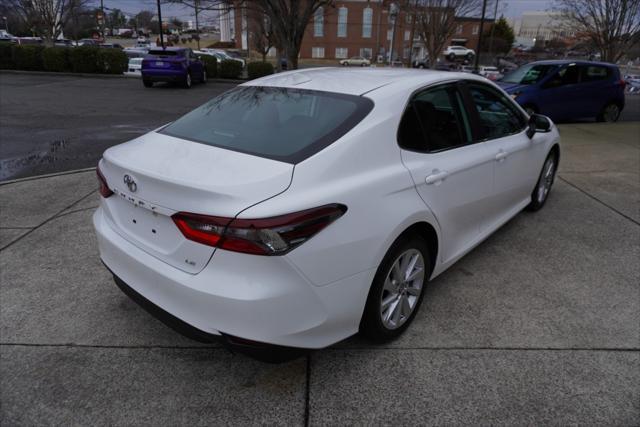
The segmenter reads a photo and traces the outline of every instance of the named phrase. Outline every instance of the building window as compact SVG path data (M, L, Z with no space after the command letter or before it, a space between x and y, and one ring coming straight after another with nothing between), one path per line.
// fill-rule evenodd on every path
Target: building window
M372 48L361 48L360 51L360 56L365 58L367 59L371 59L372 57Z
M474 25L473 28L472 34L475 35L477 35L479 32L479 25Z
M373 12L372 8L368 7L366 7L363 11L363 18L362 37L365 38L370 38L372 33L372 28Z
M324 58L324 47L312 47L312 58Z
M335 51L335 58L338 59L343 59L348 57L348 48L336 48Z
M463 33L463 26L462 24L458 24L457 27L456 34L460 35L461 34Z
M405 17L405 21L407 25L410 25L412 22L412 15L408 13L406 13Z
M324 17L324 12L322 7L319 7L316 11L314 17L314 37L322 37L323 35Z
M403 58L405 59L409 58L411 51L411 49L409 48L404 48L403 51Z
M411 32L410 30L406 30L404 33L404 40L406 41L410 41L411 39Z
M338 13L338 18L337 37L346 37L347 35L347 21L348 9L345 7L340 7Z

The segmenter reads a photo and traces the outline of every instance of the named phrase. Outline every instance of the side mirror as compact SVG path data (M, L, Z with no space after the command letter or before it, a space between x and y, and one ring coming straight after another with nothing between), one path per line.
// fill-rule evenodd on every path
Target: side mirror
M529 119L527 134L528 138L533 138L535 133L545 133L550 131L551 127L551 122L549 118L543 115L537 114L532 114Z

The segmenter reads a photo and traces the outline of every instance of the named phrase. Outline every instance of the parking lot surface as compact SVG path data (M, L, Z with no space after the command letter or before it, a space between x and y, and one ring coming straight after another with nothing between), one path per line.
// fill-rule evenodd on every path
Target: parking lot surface
M90 218L98 202L94 172L89 171L0 185L0 412L0 424L115 424L170 425L265 424L300 425L358 424L507 424L579 424L640 425L640 122L560 125L563 140L560 172L546 206L537 213L521 213L427 287L423 304L413 324L400 339L385 345L374 345L357 336L284 365L271 365L229 354L226 349L191 342L158 322L119 291L100 261Z
M0 181L11 179L95 166L105 150L109 147L129 140L172 121L217 95L235 86L233 83L210 82L206 85L195 85L189 90L167 85L146 89L138 78L104 78L0 73L0 154ZM628 95L627 104L621 116L621 121L640 121L640 95Z

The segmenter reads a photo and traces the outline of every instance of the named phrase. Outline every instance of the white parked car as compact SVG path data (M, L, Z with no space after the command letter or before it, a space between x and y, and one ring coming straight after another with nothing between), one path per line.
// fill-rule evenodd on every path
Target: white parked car
M424 297L425 286L521 210L538 210L545 204L559 163L559 131L545 116L529 116L505 92L479 75L419 70L318 68L281 73L247 82L219 96L168 125L106 151L98 167L101 202L93 217L101 258L123 291L169 325L201 341L222 340L237 349L267 360L281 359L298 351L325 347L359 332L378 342L395 338L409 326Z
M497 67L489 66L479 66L479 70L478 70L480 75L487 78L488 79L494 81L499 79L503 76L502 75Z
M142 62L144 58L142 57L138 57L136 58L130 58L128 62L128 64L127 71L123 74L131 76L140 77L141 77Z
M449 60L453 61L454 60L465 59L469 61L473 59L475 55L475 51L462 46L450 46L443 52L443 56Z
M363 57L355 56L357 57L353 57L339 61L340 65L345 66L369 66L371 65L370 60L367 59Z
M215 56L219 61L227 60L231 60L236 61L241 63L243 68L245 67L246 63L244 59L234 57L228 54L223 50L208 48L202 48L199 52Z

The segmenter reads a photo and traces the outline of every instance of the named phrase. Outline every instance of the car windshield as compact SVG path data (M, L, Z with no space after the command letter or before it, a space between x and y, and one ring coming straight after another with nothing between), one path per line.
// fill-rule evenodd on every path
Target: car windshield
M500 80L501 82L521 84L533 84L537 83L552 72L558 68L558 65L552 64L527 64L507 74Z
M192 141L291 163L297 163L311 156L340 138L364 118L373 107L373 102L366 97L317 91L271 87L248 86L236 88L217 97L177 120L159 132Z

